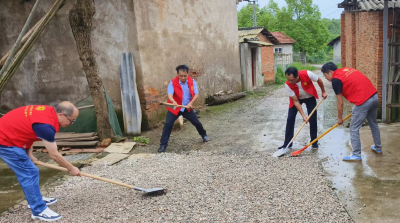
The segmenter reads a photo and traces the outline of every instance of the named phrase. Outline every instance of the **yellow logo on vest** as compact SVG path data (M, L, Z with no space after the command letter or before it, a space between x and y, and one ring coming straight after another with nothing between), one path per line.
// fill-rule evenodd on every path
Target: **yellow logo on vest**
M342 71L346 72L350 70L349 69L345 69Z
M35 109L39 111L43 111L47 108L44 106L39 106L35 108Z
M194 90L194 86L191 86L191 90Z
M302 84L306 86L307 84L307 82L305 82Z

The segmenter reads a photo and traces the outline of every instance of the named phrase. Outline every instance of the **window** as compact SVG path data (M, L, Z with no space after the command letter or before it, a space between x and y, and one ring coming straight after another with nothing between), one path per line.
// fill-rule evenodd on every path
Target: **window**
M282 48L275 48L274 51L275 49L275 53L283 54L282 53Z

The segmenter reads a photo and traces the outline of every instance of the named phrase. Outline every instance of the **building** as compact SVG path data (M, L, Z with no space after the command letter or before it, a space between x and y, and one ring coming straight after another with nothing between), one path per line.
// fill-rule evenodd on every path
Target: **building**
M400 24L400 13L394 11L400 9L400 1L396 0L388 1L388 24L387 28L388 42L388 57L387 64L383 64L384 28L384 1L366 0L345 0L337 6L345 9L341 16L341 61L342 67L352 67L364 73L371 81L378 91L379 103L382 104L383 80L383 68L387 67L388 84L387 86L388 90L387 101L387 105L389 117L392 111L395 115L391 118L399 120L399 111L396 105L389 104L399 104L399 87L398 70L399 59L396 60L399 54L399 32L398 28Z
M275 65L280 65L285 66L290 64L293 63L293 44L297 42L296 41L286 35L282 32L271 32L272 36L277 40L277 42L274 46L275 60Z
M237 24L237 0L201 1L171 0L167 1L161 0L115 0L105 1L95 0L96 12L93 19L92 46L96 56L100 76L118 113L122 114L119 70L122 52L132 52L136 70L139 95L143 115L142 130L157 126L158 121L164 118L167 110L157 103L167 100L167 86L169 81L176 76L175 66L186 63L190 68L190 73L197 81L201 96L194 106L204 105L206 96L222 90L241 91L241 79ZM91 95L90 93L84 71L76 49L75 41L69 23L69 12L76 1L68 1L46 28L0 96L1 109L10 110L24 105L35 104L52 104L64 100L69 100L75 103ZM14 44L35 2L29 1L1 0L0 7L0 56L1 58ZM41 1L35 14L31 27L50 9L54 1Z
M259 83L252 86L261 86L267 82L275 82L274 61L273 45L278 42L265 27L247 27L243 28L239 28L239 43L241 43L241 49L247 48L242 43L246 41L257 41L263 44L253 45L252 50L259 50L253 47L259 48L258 47L262 46L260 50L261 54L260 59L261 57L261 71L258 76L262 75L263 77ZM244 88L249 88L251 85L246 85L248 86ZM243 75L243 64L242 67L242 77Z
M336 63L340 64L341 62L341 43L340 36L337 37L327 44L328 46L332 46L333 48L333 62Z

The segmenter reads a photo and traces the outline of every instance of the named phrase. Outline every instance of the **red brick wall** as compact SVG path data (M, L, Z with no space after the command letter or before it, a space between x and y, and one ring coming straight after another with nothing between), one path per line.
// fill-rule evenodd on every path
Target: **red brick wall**
M346 67L347 66L346 59L346 40L345 23L345 15L343 12L341 15L341 63L342 67Z
M341 16L341 31L342 67L351 67L360 71L368 77L377 89L379 98L381 104L382 88L382 66L383 46L382 48L383 40L383 12L369 11L371 12L359 12L353 13L347 12Z
M269 82L273 82L275 81L274 64L274 57L273 46L268 46L270 47L262 47L261 52L262 68L262 72L264 75L264 83ZM260 41L265 42L271 43L267 37L260 33L257 37Z

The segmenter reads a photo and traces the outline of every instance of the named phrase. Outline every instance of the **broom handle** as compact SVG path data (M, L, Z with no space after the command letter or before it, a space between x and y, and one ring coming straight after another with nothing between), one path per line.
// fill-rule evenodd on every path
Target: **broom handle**
M82 172L80 172L81 175L87 177L103 181L114 184L132 189L136 189L133 186L123 183L109 179L97 176ZM35 161L37 162L33 162L37 165L40 165L46 167L58 170L65 172L69 172L67 171L69 170L63 167L58 166L46 163L44 163L40 161Z
M303 127L304 127L307 122L303 122L303 123L295 135L289 143L288 145L294 141L294 140L300 132ZM321 104L324 99L322 98L313 110L309 115L307 119L307 120L310 119L310 118L316 110L320 104Z
M164 103L162 104L173 106L184 108L189 109L189 107L188 106L180 105L176 105L169 103L162 102Z
M311 145L317 141L332 130L338 126L337 122L336 124L329 129L321 135L307 145L301 149L295 152L301 152L308 148ZM350 118L352 115L352 113L350 114L344 119L343 118L343 122Z

